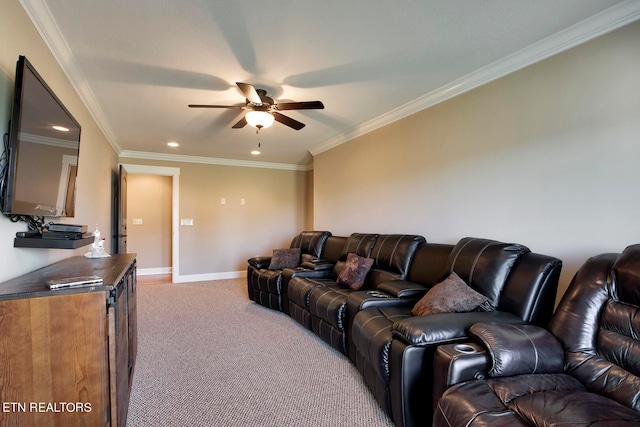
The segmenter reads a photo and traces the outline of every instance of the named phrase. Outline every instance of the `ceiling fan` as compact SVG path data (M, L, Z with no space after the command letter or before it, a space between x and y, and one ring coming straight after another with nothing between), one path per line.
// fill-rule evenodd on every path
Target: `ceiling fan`
M278 103L272 98L267 96L265 90L261 89L256 89L253 85L245 83L237 82L237 85L246 97L246 104L233 106L190 104L189 108L225 108L249 110L242 119L231 127L235 129L242 128L248 124L259 130L271 126L275 120L296 130L302 129L305 124L282 114L278 111L287 110L316 109L324 109L324 104L320 101L296 102L290 102Z

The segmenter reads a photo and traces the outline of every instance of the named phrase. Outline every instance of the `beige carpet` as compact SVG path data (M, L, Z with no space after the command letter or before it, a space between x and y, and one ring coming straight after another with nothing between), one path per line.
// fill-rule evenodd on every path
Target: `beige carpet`
M251 302L247 297L246 278L184 284L138 284L138 319L139 345L127 423L127 427L150 426L337 426L394 426L378 406L353 365L344 357L286 315Z

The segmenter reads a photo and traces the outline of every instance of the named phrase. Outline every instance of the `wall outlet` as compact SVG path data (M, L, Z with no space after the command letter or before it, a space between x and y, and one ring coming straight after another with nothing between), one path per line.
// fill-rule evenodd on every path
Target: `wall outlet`
M221 205L225 205L226 204L226 200L225 198L221 198L220 203Z
M143 223L143 219L141 218L135 218L132 220L132 224L135 225L142 225Z
M193 219L180 219L180 225L191 226L193 226Z
M246 203L244 198L243 197L240 201L241 206L242 205L245 205Z

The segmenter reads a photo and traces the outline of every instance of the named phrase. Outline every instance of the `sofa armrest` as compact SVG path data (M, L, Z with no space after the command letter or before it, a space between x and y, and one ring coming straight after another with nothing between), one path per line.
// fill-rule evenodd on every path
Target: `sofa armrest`
M346 317L348 354L354 364L358 363L355 358L357 353L353 339L351 339L351 328L354 322L356 315L361 311L375 307L380 308L401 308L408 313L413 305L415 304L415 300L396 297L376 289L350 292L346 299Z
M302 266L295 268L287 268L282 270L283 282L287 283L294 277L303 277L308 278L319 279L330 278L332 274L333 270L331 269L311 269Z
M377 290L398 298L407 299L412 299L419 300L428 290L428 288L421 284L405 280L393 280L380 283L377 287Z
M469 338L469 328L473 325L480 322L490 322L512 324L524 324L523 320L510 313L498 311L485 312L446 313L421 316L414 316L399 320L393 324L391 331L395 338L401 340L407 345L424 346L434 346L463 340Z
M258 257L253 257L248 260L249 265L257 269L264 269L269 267L271 260L271 256L260 256Z
M314 259L315 260L301 262L300 268L301 267L308 270L323 271L328 270L332 270L334 266L333 262L323 259Z
M445 391L450 387L456 384L475 379L484 379L487 375L489 364L489 355L486 349L479 344L471 342L451 344L439 346L436 351L434 361L433 392L433 408L437 407L437 402Z
M499 377L529 374L558 373L563 372L564 352L561 344L550 332L538 326L527 324L509 324L479 323L472 325L469 332L486 347L490 357L490 367L488 373L490 377Z

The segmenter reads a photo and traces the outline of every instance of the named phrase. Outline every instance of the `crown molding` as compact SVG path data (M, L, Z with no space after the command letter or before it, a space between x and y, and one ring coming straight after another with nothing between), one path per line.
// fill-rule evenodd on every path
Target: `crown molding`
M304 165L264 162L239 160L216 158L196 156L170 154L147 152L123 150L118 157L161 161L208 164L228 166L286 170L301 171L308 171L312 169L312 165Z
M459 95L521 69L608 33L630 23L640 19L640 2L636 0L626 0L587 19L563 30L523 49L475 71L412 101L362 124L351 131L338 135L312 148L308 151L314 156L382 127Z
M111 129L104 114L80 69L68 45L62 35L46 3L38 0L19 0L20 4L64 73L92 117L116 153L120 152L121 148L117 142L115 135Z

